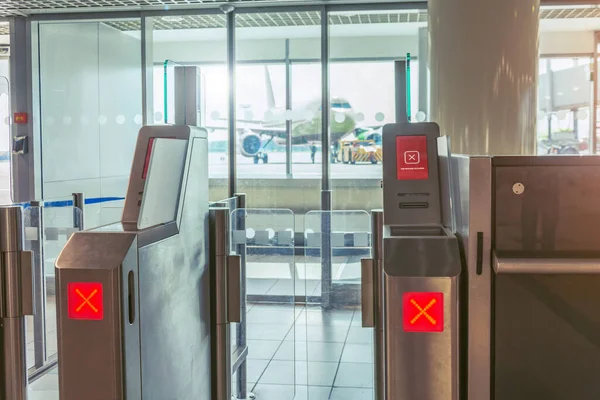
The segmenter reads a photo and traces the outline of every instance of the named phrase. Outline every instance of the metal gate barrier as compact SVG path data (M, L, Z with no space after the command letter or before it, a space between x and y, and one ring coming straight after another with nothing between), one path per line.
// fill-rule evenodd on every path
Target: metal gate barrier
M233 197L212 203L210 207L211 280L212 296L215 301L211 312L215 319L212 325L212 341L213 399L231 400L233 394L236 399L252 398L252 394L247 391L247 364L248 348L246 338L246 275L245 253L235 252L231 244L232 228L233 222L229 219L235 217L237 211L245 208L246 200L246 194L237 194ZM245 224L245 220L238 223Z
M33 253L24 249L24 236L21 206L0 207L0 267L1 271L0 288L0 336L2 346L0 356L0 400L22 400L27 399L27 372L25 315L34 315L33 286Z
M439 128L434 124L391 124L383 127L384 155L384 212L373 211L373 258L363 260L363 324L375 327L377 400L431 400L466 399L471 400L590 399L600 397L600 384L596 372L600 364L600 320L596 309L600 299L600 243L597 236L600 214L597 200L600 196L600 157L496 156L472 156L450 155L448 139L439 138Z
M208 265L208 154L207 134L205 130L186 126L147 126L140 129L121 222L87 231L74 233L56 261L59 374L60 400L168 398L203 400L211 399L210 323L210 287Z

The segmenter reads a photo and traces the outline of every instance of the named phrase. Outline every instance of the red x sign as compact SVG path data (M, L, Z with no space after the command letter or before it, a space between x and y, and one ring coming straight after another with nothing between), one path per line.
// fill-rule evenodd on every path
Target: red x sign
M444 312L443 293L429 292L407 292L403 294L403 327L405 332L442 332L444 328Z
M67 286L68 315L70 319L95 320L103 320L103 301L102 284L95 282L70 282Z

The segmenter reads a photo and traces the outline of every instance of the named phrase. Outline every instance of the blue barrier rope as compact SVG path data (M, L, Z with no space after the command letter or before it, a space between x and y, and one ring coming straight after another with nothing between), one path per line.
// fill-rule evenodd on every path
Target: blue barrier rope
M47 201L42 203L44 208L56 208L73 207L73 200L60 200L58 201ZM121 201L125 199L124 197L99 197L95 198L89 198L85 199L85 205L97 204L116 201ZM29 202L25 203L18 203L14 205L19 205L24 208L28 208L32 205Z

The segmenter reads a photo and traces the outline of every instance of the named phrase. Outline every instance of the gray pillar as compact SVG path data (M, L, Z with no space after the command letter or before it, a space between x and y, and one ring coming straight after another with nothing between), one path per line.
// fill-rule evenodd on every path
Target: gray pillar
M474 154L534 154L536 146L537 94L539 10L540 0L429 0L429 5L431 108L431 121L439 123L442 133L451 136L453 153Z

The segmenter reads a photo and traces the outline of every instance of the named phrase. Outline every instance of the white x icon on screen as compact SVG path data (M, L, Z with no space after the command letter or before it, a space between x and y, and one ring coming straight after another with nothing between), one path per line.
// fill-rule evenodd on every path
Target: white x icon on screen
M406 151L404 154L404 160L406 164L418 164L420 161L420 155L418 151Z

